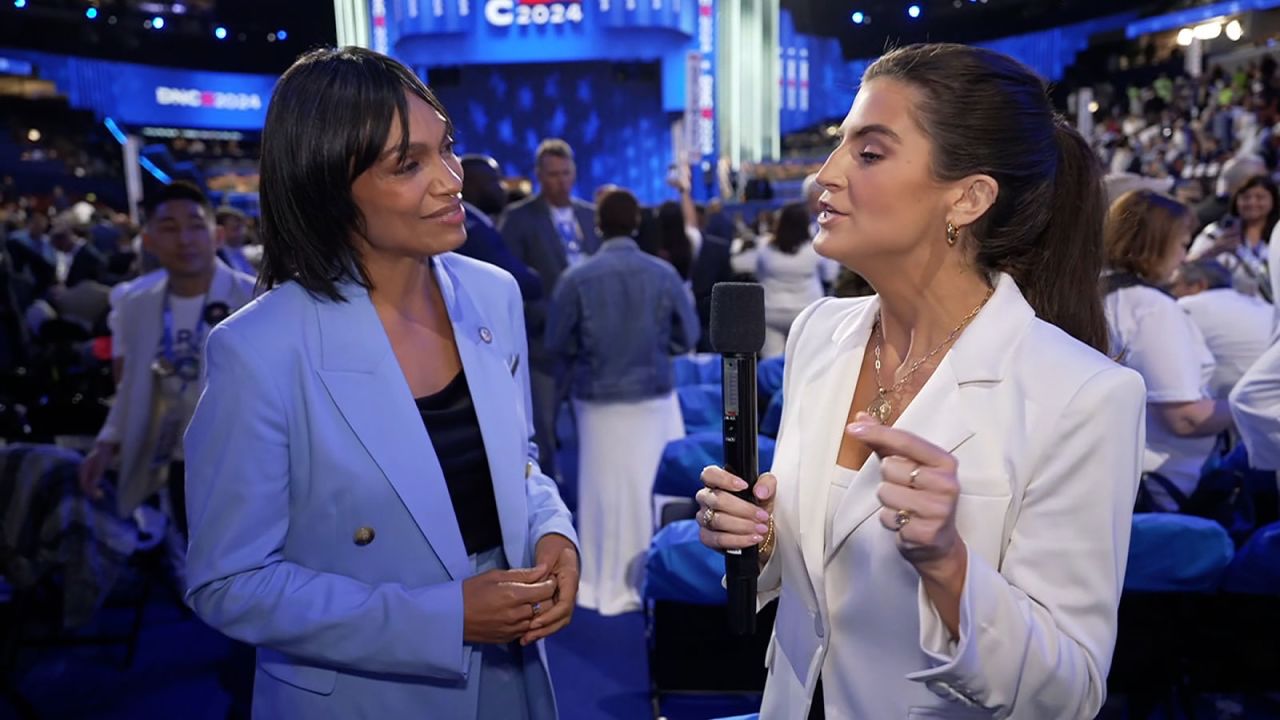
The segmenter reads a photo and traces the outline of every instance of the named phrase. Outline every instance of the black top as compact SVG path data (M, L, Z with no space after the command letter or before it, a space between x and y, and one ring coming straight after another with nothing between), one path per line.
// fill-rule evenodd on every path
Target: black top
M471 555L498 547L502 544L501 530L491 474L480 426L464 372L459 372L447 386L435 394L415 400L440 463L467 553Z

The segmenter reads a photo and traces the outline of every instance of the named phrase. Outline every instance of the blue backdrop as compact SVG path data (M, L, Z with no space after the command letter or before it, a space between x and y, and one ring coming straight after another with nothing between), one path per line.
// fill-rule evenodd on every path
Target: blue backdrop
M541 139L560 136L574 148L578 170L577 194L590 201L599 185L611 182L631 189L643 203L655 203L670 198L670 190L665 185L666 170L671 160L667 114L661 110L661 87L656 77L619 77L610 62L506 66L473 66L460 69L461 83L433 88L449 112L458 132L458 144L464 152L484 152L496 157L507 173L534 177L534 152Z

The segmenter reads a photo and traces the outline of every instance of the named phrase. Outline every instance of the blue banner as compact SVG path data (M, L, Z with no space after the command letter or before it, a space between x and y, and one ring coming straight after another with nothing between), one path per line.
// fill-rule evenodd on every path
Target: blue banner
M21 50L0 49L0 55L8 60L30 63L36 76L54 83L60 93L66 94L73 108L93 111L99 118L112 117L121 125L241 130L260 130L265 120L267 106L277 77L273 75L255 75L166 68Z

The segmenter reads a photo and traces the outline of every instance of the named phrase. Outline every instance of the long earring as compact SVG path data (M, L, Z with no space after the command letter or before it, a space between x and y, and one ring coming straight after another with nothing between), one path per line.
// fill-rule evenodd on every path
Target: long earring
M946 232L947 244L950 246L955 246L959 237L959 229L952 223L948 220L946 227Z

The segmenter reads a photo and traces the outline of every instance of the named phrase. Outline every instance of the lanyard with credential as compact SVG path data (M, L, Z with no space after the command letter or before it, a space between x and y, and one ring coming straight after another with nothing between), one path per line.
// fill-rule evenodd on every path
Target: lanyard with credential
M169 291L165 290L162 314L163 325L162 348L162 357L158 358L153 368L162 377L176 375L183 381L182 390L190 383L199 379L199 361L197 355L188 355L180 359L176 358L174 346L174 324ZM198 348L202 342L208 307L209 291L206 291L201 302L197 322L192 332L192 346Z

